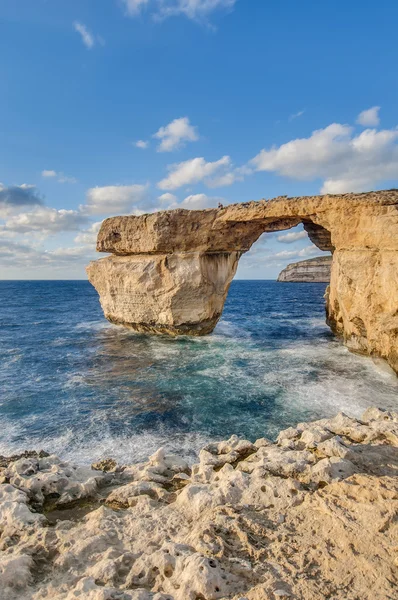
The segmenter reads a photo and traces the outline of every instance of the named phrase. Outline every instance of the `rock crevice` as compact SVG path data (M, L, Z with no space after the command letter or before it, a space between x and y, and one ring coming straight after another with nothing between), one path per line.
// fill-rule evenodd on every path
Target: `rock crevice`
M352 350L385 358L398 373L398 189L368 193L286 198L230 205L224 208L193 211L180 209L139 216L114 217L104 221L98 235L97 250L113 255L90 264L87 268L89 279L99 293L105 316L111 321L141 331L156 333L202 335L210 333L220 317L231 280L235 273L239 259L263 233L288 229L302 223L314 244L320 248L333 253L330 284L326 302L327 321L335 333L341 335Z

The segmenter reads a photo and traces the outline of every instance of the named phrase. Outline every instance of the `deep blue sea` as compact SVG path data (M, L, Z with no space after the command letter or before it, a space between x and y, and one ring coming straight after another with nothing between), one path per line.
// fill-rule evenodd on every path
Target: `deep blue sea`
M283 284L272 281L233 281L223 316L212 335L201 338L176 338L144 336L109 324L104 318L94 289L87 281L0 281L0 454L8 454L26 449L44 449L81 464L110 455L123 462L142 460L162 445L189 457L210 438L225 438L233 433L252 439L275 436L280 429L300 421L327 416L342 410L357 417L369 405L397 408L398 378L380 363L352 354L330 332L324 321L324 284Z

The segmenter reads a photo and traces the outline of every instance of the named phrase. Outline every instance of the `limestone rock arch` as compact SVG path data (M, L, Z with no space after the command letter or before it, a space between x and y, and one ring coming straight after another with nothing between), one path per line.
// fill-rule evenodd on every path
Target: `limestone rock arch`
M330 250L333 254L331 280L326 299L326 318L333 331L342 336L348 347L355 351L384 357L398 373L398 189L367 193L289 198L285 197L231 205L224 208L193 211L179 209L138 216L113 217L104 221L98 234L97 251L112 254L87 266L89 280L98 291L105 316L111 322L129 327L140 332L176 335L205 335L212 331L221 315L231 280L235 274L239 259L264 232L286 230L302 223L313 243L322 250Z

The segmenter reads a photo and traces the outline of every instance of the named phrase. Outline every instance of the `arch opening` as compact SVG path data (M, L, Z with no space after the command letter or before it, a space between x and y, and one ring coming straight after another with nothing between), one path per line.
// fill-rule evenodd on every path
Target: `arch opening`
M298 222L283 222L283 228L280 223L267 224L251 245L249 249L242 253L236 273L235 279L277 279L280 273L291 263L297 264L315 259L324 259L331 256L334 250L331 239L331 234L328 230L308 219ZM330 259L327 264L330 273ZM311 281L310 277L303 281Z

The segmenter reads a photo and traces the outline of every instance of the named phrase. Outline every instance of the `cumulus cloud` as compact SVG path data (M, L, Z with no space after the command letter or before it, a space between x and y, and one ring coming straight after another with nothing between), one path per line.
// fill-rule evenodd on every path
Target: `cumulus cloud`
M280 242L289 244L308 237L308 235L306 231L302 231L296 232L293 231L288 233L277 236L277 240Z
M2 264L6 266L28 266L26 267L37 265L40 260L41 253L29 244L24 244L7 239L5 242L1 236L0 241L0 259Z
M268 150L264 149L249 162L256 171L267 171L298 180L324 179L321 193L337 193L363 191L370 189L381 180L398 178L398 129L378 131L374 129L367 129L356 136L351 126L335 123L314 132L307 138L296 139Z
M85 214L98 215L128 213L135 209L139 209L139 205L145 200L148 185L131 184L133 185L115 185L90 188L87 192L87 203L79 208Z
M157 149L158 152L170 152L183 146L188 142L198 141L199 137L197 128L191 125L188 117L183 117L174 120L164 127L162 127L152 136L155 138L161 140L161 141Z
M309 256L311 256L315 254L319 254L319 248L313 244L312 244L300 250L294 250L290 251L284 250L271 255L271 258L276 259L289 259L300 258L304 259Z
M254 170L245 164L244 166L228 170L224 173L218 174L211 178L206 181L206 185L210 188L222 187L229 186L236 182L244 180L245 176L250 175Z
M182 208L192 210L196 210L215 207L221 202L227 202L222 198L209 196L203 193L193 194L186 196L179 204L177 197L173 194L167 192L157 197L160 204L155 210L169 210L177 208Z
M82 244L87 246L91 246L95 247L98 232L103 221L99 221L91 224L88 228L78 233L74 240L78 244Z
M152 8L152 14L156 17L162 19L174 16L184 16L192 20L199 21L205 21L211 13L220 10L228 11L233 8L238 0L121 0L125 6L128 16L136 16L140 14L142 10L148 6Z
M4 268L14 268L29 269L29 274L35 271L42 273L47 267L49 275L53 276L56 271L60 270L61 272L71 266L76 268L77 265L84 274L84 267L90 259L95 258L94 251L86 246L79 246L59 248L49 251L29 243L20 243L9 240L3 242L0 238L0 261Z
M144 140L139 140L134 143L134 145L137 147L141 149L147 149L149 145L149 142Z
M47 251L46 255L51 263L54 259L63 261L67 261L79 259L84 259L86 262L89 252L89 250L85 244L84 246L62 247L58 248L52 251Z
M200 181L206 180L217 173L231 166L231 160L229 156L224 156L217 161L211 162L207 162L202 156L169 166L169 175L157 184L160 189L169 190L173 190L185 185L196 183Z
M0 211L2 215L6 215L14 210L24 206L38 205L42 205L42 200L39 196L35 185L23 184L19 186L5 186L0 183Z
M83 215L78 211L74 210L57 209L43 206L39 206L33 210L15 215L6 220L4 227L8 230L21 233L33 232L37 232L45 234L52 233L57 233L63 231L73 231L78 230L81 226L87 222L87 217Z
M375 106L371 108L363 111L358 115L357 122L359 124L366 127L375 127L379 125L380 121L379 114L380 106Z
M210 197L203 193L198 194L190 195L184 199L180 205L181 208L196 210L215 207L217 206L219 202L224 202L224 198L214 197Z
M54 170L42 170L41 174L43 178L57 178L58 183L77 183L77 182L76 178L68 176L67 176L62 172L57 172Z
M158 196L158 200L163 204L173 204L177 203L177 196L174 195L174 194L166 192Z
M93 35L84 24L79 22L75 21L73 25L76 32L80 34L83 44L89 49L93 48L95 44L95 39Z

